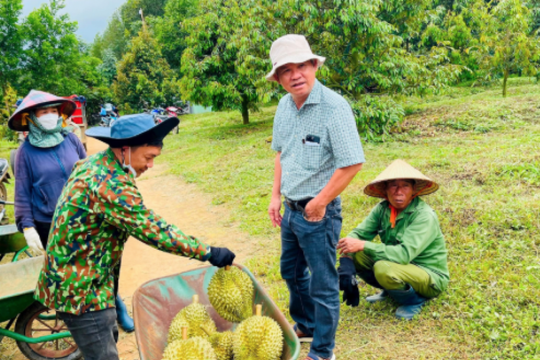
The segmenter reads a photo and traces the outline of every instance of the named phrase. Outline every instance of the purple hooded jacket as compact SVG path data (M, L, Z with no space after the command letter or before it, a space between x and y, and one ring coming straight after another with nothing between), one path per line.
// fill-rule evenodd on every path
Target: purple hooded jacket
M68 179L75 163L81 159L86 158L86 152L82 144L75 134L69 133L59 145L49 148L41 148L31 145L28 139L21 145L17 153L15 164L15 215L17 227L21 233L24 228L35 227L34 221L50 223L62 190Z

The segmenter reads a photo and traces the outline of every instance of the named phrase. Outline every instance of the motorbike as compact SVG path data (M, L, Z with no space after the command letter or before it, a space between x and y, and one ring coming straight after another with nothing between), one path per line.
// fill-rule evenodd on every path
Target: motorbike
M109 103L105 103L107 104L102 105L100 110L100 114L101 118L100 126L106 127L110 127L118 118L118 114L114 105Z
M162 122L170 117L165 109L161 107L157 107L152 110L151 113L153 117L154 121L156 125Z

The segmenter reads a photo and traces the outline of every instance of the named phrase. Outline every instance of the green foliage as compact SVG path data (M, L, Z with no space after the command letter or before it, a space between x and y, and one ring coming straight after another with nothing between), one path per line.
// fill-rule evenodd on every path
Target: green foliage
M337 0L321 2L322 6L310 2L286 0L282 0L281 18L288 22L288 33L293 31L306 35L315 51L328 57L321 74L326 85L358 100L365 94L371 93L382 94L422 94L438 90L455 80L461 71L459 67L448 64L448 50L443 47L434 47L420 54L416 54L408 50L406 40L416 35L424 18L423 14L429 2L410 2L373 0L365 1L356 0L352 1ZM401 35L399 28L406 32Z
M182 69L183 78L181 79L182 93L187 100L206 106L212 106L214 110L241 110L244 125L249 123L249 110L257 110L260 103L266 103L276 96L275 87L264 78L268 68L268 52L272 39L276 38L275 30L267 21L267 8L262 0L202 0L199 15L185 20L183 24L187 36L186 41L187 46L182 57ZM238 26L240 18L243 26Z
M39 89L58 94L70 93L73 86L77 86L77 79L72 76L79 57L79 43L75 35L77 27L76 22L70 22L67 14L62 15L58 14L64 7L63 0L51 0L49 4L44 4L29 14L22 25L25 41L25 46L22 54L25 71L21 72L18 79L20 87L28 91L32 89Z
M531 12L521 0L502 0L492 7L480 0L475 5L472 12L476 18L478 23L483 24L478 35L478 45L471 49L477 59L479 65L485 72L485 77L489 79L503 77L503 96L507 96L507 82L510 75L517 72L524 75L535 75L539 72L540 48L540 39L537 32L531 32L532 17Z
M117 59L114 54L113 50L111 48L107 48L103 53L102 57L104 61L96 68L102 75L107 82L108 85L111 85L117 74Z
M356 119L358 130L363 140L372 141L383 141L389 137L392 129L399 124L405 113L401 104L396 102L392 97L381 97L369 95L365 95L356 101L351 101L351 106Z
M22 10L22 4L21 0L0 0L0 99L3 99L4 106L9 107L10 105L6 96L7 91L9 86L9 82L14 80L16 70L20 64L20 54L22 50L23 43L18 20Z
M142 9L144 17L147 19L151 17L161 17L164 15L164 11L167 0L127 0L120 9L121 18L124 25L129 34L130 38L134 37L142 30L142 20L138 10Z
M126 51L130 38L118 10L112 16L108 23L107 27L103 33L104 34L97 34L92 45L92 49L91 50L92 56L99 58L105 61L105 56L108 48L112 51L115 58L120 59Z
M155 18L153 25L155 30L156 38L161 45L163 55L173 69L180 69L180 60L186 45L185 37L187 36L184 27L180 25L187 19L196 15L198 10L198 6L199 0L169 0L165 7L165 12L162 18Z
M127 51L117 65L117 78L113 85L113 90L118 103L124 105L124 110L129 109L141 110L150 105L163 105L169 103L173 103L175 97L179 92L179 85L172 71L166 61L162 56L160 46L144 26L143 29L139 32L139 36L133 39Z
M13 104L15 104L18 98L17 93L10 85L6 85L6 90L4 94L4 102L6 107L0 105L0 138L9 140L10 141L17 141L17 133L7 127L8 120L11 115L13 111Z

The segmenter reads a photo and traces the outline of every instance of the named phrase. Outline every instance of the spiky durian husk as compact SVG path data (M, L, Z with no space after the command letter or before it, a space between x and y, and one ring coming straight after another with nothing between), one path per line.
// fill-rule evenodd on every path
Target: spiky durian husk
M208 333L212 333L217 331L216 326L207 311L204 305L197 303L192 303L192 304L184 308L176 315L171 324L169 329L168 338L169 343L182 338L182 327L188 327L188 338L199 336L204 338L208 337Z
M216 355L211 345L208 340L201 337L195 337L185 340L177 340L169 343L165 349L162 360L217 360Z
M217 332L211 335L208 339L214 350L217 358L217 360L232 360L233 356L233 333L229 331L224 332L220 333Z
M280 360L283 349L283 333L277 322L270 318L265 316L253 316L242 322L237 328L234 333L233 340L233 351L235 360L249 360L253 359L262 360Z
M212 278L209 284L208 290L208 294L210 302L220 316L227 321L236 322L240 322L251 316L253 311L253 303L254 289L252 281L249 276L238 268L233 266L228 270L222 268L217 271Z

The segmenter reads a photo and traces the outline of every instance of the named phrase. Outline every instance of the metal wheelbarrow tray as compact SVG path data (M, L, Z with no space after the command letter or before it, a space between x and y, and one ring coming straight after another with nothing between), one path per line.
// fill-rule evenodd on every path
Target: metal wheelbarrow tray
M136 337L141 360L161 360L163 352L167 344L167 336L170 324L177 313L183 308L191 304L193 295L199 295L199 302L204 305L208 305L208 312L216 324L218 331L233 330L236 325L221 318L210 304L207 293L209 282L219 268L208 266L174 275L151 280L140 286L136 291L133 297L133 308ZM300 345L292 327L276 305L248 269L240 265L235 265L250 276L253 282L255 290L254 304L263 304L263 315L273 318L282 327L284 338L284 344L282 360L297 360L300 353Z

